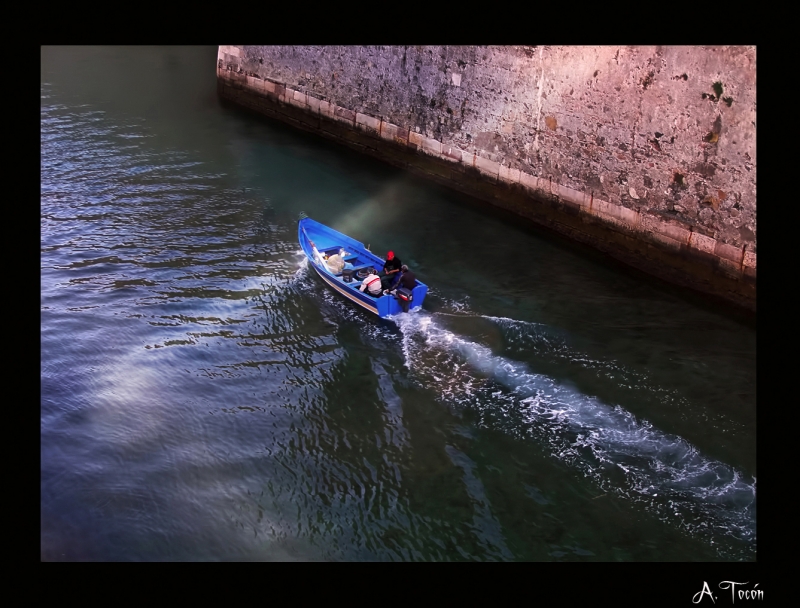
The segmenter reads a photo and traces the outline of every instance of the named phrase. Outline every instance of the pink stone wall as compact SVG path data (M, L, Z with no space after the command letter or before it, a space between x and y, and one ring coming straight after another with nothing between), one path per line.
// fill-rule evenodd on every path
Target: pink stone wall
M686 257L687 251L712 262L719 275L750 281L754 298L756 242L755 129L755 47L430 47L426 46L346 47L220 46L217 70L224 87L242 88L289 105L320 119L337 121L367 135L455 165L473 168L489 182L523 188L536 201L554 201L613 231L628 233L662 250Z

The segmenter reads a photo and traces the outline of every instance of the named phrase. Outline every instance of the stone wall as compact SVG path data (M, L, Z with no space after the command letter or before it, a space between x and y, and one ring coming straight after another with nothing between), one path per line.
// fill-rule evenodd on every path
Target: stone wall
M366 47L220 46L217 69L221 95L260 112L332 138L530 218L572 238L594 246L627 263L667 279L756 309L755 49L751 47L447 47L410 46Z

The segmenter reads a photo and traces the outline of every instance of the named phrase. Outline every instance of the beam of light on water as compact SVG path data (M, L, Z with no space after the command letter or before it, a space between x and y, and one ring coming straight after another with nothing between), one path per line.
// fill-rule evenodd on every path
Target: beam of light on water
M388 230L401 219L403 211L398 199L402 196L402 180L398 182L390 182L378 192L366 199L352 206L347 213L339 216L331 223L332 227L344 234L351 235L359 241L358 235L375 234L384 230ZM371 244L365 241L365 245Z

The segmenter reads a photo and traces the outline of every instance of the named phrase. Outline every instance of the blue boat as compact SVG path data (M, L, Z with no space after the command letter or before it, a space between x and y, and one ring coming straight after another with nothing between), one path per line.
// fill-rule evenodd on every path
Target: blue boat
M403 312L403 303L393 294L373 296L359 290L367 268L371 267L378 271L383 268L384 260L375 255L360 242L314 220L306 217L299 220L298 233L299 243L311 266L327 285L353 302L382 318ZM417 285L412 291L412 296L407 308L412 309L422 306L428 287L417 279ZM343 272L335 273L329 268L325 260L329 256L340 253L341 249L345 250L344 259L346 266Z

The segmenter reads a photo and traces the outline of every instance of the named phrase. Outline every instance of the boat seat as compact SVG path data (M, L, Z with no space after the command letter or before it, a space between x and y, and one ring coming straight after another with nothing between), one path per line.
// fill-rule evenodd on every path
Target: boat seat
M367 266L358 266L347 270L351 270L354 272L353 279L354 283L356 280L359 282L362 280L358 279L356 279L355 272L360 269L365 267ZM343 277L343 272L347 268L343 268L343 271L339 273L337 273L333 276L339 277Z
M325 249L319 250L321 254L330 256L336 254L338 254L341 249L346 249L346 247L336 246L334 247L330 247ZM346 262L358 259L358 254L352 254L352 253L344 257L344 261Z
M374 269L374 264L367 263L356 266L353 266L352 271L354 272L354 276L357 271L368 267L373 267Z

